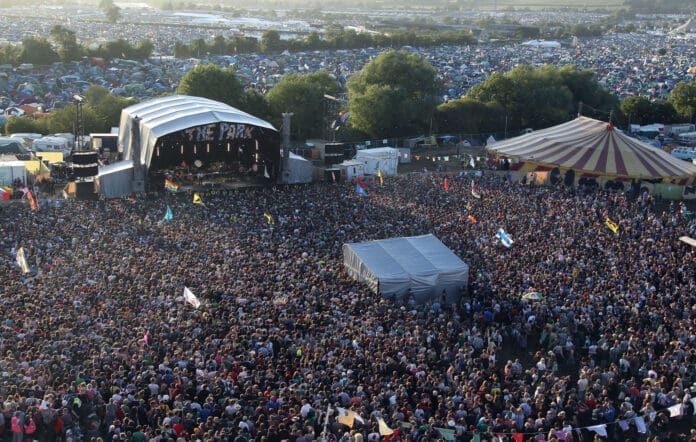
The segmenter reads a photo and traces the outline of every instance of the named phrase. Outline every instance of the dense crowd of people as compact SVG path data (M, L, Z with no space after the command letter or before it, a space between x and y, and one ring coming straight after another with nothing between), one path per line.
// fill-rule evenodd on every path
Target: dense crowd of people
M471 177L450 174L446 191L441 173L386 176L383 186L370 181L368 197L361 197L349 183L242 189L223 194L201 193L202 204L193 204L189 195L164 193L158 197L111 201L65 201L41 206L37 212L17 203L0 211L3 257L0 346L0 427L4 439L54 441L354 441L479 441L696 440L693 428L696 385L696 251L676 238L696 233L696 222L675 204L660 204L651 196L520 185L493 173L475 178L482 199L471 196ZM433 233L470 266L469 280L456 304L441 304L438 297L424 305L384 298L349 278L342 269L342 243ZM508 249L495 238L496 230L503 227L515 243ZM21 246L31 270L23 274L15 259ZM197 309L182 299L186 286L202 303ZM607 217L620 225L616 234L604 226ZM542 299L522 299L532 292ZM168 207L174 219L163 220Z

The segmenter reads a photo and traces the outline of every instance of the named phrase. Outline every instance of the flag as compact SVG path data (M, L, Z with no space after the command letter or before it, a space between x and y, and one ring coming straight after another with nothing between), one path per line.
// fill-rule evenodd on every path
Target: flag
M21 247L17 250L16 255L16 260L23 273L29 273L30 271L29 267L27 263L23 247Z
M472 156L470 156L470 160L469 165L470 163L471 168L475 168L475 164L474 157Z
M178 191L179 187L179 185L168 179L165 179L165 184L164 182L165 189L170 191L174 192Z
M513 243L513 241L501 227L499 230L498 228L497 234L496 236L500 239L501 243L506 247L510 248Z
M26 195L30 202L30 205L31 209L35 211L38 210L38 205L31 191L27 191L26 194Z
M356 420L357 421L364 426L365 422L363 418L353 411L339 407L336 408L338 413L337 417L337 421L342 424L352 428Z
M443 187L445 191L448 191L449 189L449 182L447 177L444 178Z
M264 213L264 216L266 220L268 225L274 225L275 223L274 219L272 215L268 213Z
M270 179L270 174L268 172L267 167L268 166L264 165L264 176L266 179Z
M205 206L200 196L197 192L194 192L193 195L193 203L196 204L203 206Z
M184 289L184 297L185 301L192 305L194 308L198 308L201 304L199 300L191 291L191 290L186 287Z
M467 217L467 218L471 223L475 224L477 223L477 219L472 215L470 213Z
M608 217L605 219L605 223L608 228L614 233L617 233L619 229L619 226L609 218Z
M362 181L361 177L356 177L356 184L362 188L363 190L367 190L367 187L364 181Z
M379 180L381 186L382 185L383 185L384 180L383 179L383 175L380 168L379 170L378 168L377 176Z
M356 183L356 191L359 195L363 197L367 197L367 192L363 187Z
M634 419L634 421L637 429L639 433L644 434L647 432L647 429L644 418L641 416L639 416Z
M472 179L471 186L471 193L473 197L477 199L481 199L482 197L482 195L479 189L477 188Z
M379 432L381 436L388 436L392 435L394 431L389 427L381 417L377 417Z
M668 408L670 415L670 417L681 417L682 415L682 404L680 403L669 407Z
M455 440L455 430L446 428L435 427L435 428L446 441L451 441Z
M331 172L332 180L335 184L336 181L336 178L335 171L333 171Z
M169 221L173 219L173 213L170 207L167 204L166 212L164 218L165 221Z
M600 436L603 437L607 437L606 425L605 424L601 424L601 425L590 426L586 429L596 433Z
M683 236L679 237L680 242L681 241L692 246L692 247L696 247L696 239L691 238L687 236Z
M149 344L149 330L147 330L144 335L142 339L143 341L146 345Z
M182 168L186 168L187 167L187 163L183 160L182 160L181 164L180 164Z

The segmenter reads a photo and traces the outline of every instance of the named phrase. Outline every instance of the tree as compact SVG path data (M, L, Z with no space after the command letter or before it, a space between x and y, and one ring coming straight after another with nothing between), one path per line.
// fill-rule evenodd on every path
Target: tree
M631 124L638 124L642 125L652 123L653 117L652 113L653 111L651 103L648 98L641 96L630 96L623 100L620 105L621 112L628 117Z
M200 65L195 67L183 76L177 89L177 93L208 98L225 103L229 105L238 107L242 103L243 91L243 87L236 75L234 69L230 68L223 69L215 65Z
M498 103L493 102L485 103L469 98L464 97L457 100L453 100L438 106L436 115L437 131L443 133L465 133L476 134L499 131L505 124L505 108Z
M293 112L292 125L292 138L301 140L314 137L320 137L326 124L324 120L325 95L336 95L339 91L339 87L335 80L324 71L302 75L298 74L291 74L282 78L280 82L269 91L266 97L272 121L278 125L281 121L281 114L285 112Z
M121 10L117 5L113 4L110 6L104 11L108 22L112 23L116 23L121 17Z
M424 132L429 126L435 110L440 86L436 78L436 70L419 55L403 51L388 51L382 53L350 78L347 84L349 101L348 108L351 113L350 124L357 129L375 137L392 136Z
M266 54L270 53L279 52L282 48L282 43L279 32L275 30L268 30L263 33L261 40L261 51Z
M44 38L27 37L22 42L22 47L19 56L18 62L23 63L30 63L38 65L49 65L59 60L59 56L53 48L48 40Z
M9 134L14 133L46 133L38 130L38 125L36 120L30 117L22 116L12 116L7 119L5 126L5 133Z
M692 122L695 115L696 117L696 80L689 81L683 81L678 83L670 93L669 100L678 114Z
M75 32L60 25L55 25L50 31L50 36L59 47L58 54L63 61L72 61L79 60L82 54L82 49L77 41Z

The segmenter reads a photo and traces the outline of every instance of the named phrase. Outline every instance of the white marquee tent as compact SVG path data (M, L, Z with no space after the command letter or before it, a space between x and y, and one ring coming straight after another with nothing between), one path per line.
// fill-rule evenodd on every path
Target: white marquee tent
M358 281L366 284L376 293L389 297L393 296L400 300L411 295L418 304L433 300L439 301L444 289L447 295L446 302L457 302L461 288L466 286L468 281L468 266L432 234L422 236L393 238L360 243L348 243L343 245L344 265L346 272Z

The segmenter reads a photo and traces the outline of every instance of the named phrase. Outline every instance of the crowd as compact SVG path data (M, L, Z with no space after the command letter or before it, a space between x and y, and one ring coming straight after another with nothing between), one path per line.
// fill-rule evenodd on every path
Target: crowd
M696 222L685 218L677 205L663 205L648 194L635 196L513 184L492 173L475 179L482 199L471 197L471 178L449 174L447 191L441 175L423 173L386 177L383 185L368 183L368 197L358 195L351 184L325 184L237 190L226 194L201 193L202 204L192 204L190 196L165 193L157 197L110 201L65 201L41 206L37 212L22 204L2 208L0 223L3 261L0 342L0 433L6 440L77 441L371 441L589 441L695 441L694 410L696 387L696 251L676 238L696 232ZM385 299L350 279L342 270L342 243L433 233L470 266L470 278L457 304L401 302ZM23 274L14 257L21 246L32 272ZM494 236L503 227L515 243L507 249ZM197 309L182 299L186 286L202 303ZM615 234L604 225L607 216L621 227ZM524 301L523 294L537 292L542 299ZM168 207L173 219L163 219Z

